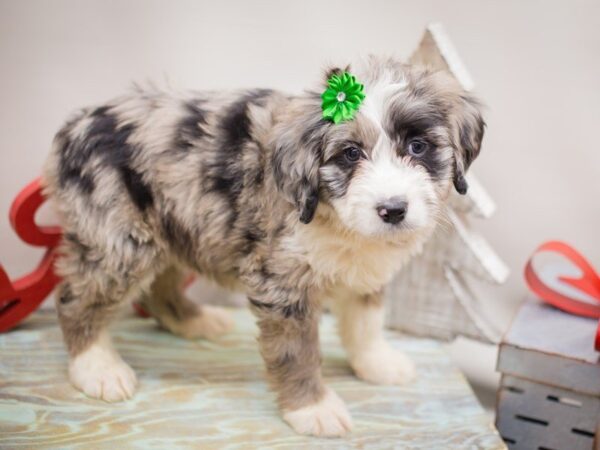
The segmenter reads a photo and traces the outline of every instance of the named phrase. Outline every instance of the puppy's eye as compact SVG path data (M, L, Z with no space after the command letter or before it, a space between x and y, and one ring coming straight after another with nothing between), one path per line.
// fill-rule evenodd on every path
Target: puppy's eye
M349 147L344 150L344 154L345 158L348 162L354 163L358 161L362 156L362 152L359 148L355 147Z
M410 141L408 147L408 153L413 156L418 157L420 157L424 155L428 149L429 148L429 144L422 140L417 139Z

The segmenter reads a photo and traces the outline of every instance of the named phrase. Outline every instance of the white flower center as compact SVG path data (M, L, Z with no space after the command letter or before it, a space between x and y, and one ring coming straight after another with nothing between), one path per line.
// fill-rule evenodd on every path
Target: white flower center
M346 94L343 92L339 92L336 97L336 98L338 102L342 102L345 101L346 97Z

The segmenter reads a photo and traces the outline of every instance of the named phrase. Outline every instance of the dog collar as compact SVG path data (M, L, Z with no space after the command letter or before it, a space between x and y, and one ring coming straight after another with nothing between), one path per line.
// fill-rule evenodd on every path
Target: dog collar
M359 83L354 76L347 72L345 72L340 75L334 74L327 81L328 88L321 94L322 102L323 118L332 121L336 124L353 119L361 104L365 97L363 84Z

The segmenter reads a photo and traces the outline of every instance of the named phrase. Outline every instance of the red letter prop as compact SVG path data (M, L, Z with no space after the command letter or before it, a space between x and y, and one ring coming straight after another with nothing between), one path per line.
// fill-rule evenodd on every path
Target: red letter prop
M10 330L32 313L52 291L60 279L54 274L53 265L57 245L61 235L61 229L57 226L38 226L35 222L35 215L38 209L45 200L41 191L40 180L37 179L24 188L15 199L11 207L10 214L11 224L17 235L25 242L31 245L46 248L45 254L35 270L11 282L0 263L0 333Z

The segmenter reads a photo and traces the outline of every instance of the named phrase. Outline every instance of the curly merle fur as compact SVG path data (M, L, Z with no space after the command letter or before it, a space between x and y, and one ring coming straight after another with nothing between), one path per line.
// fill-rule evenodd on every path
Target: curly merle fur
M89 395L113 401L132 395L136 377L113 349L105 330L125 300L145 298L151 312L163 326L182 336L213 338L232 325L222 309L198 306L184 297L178 288L185 270L190 270L245 293L258 320L260 349L285 419L299 432L320 435L341 435L351 427L343 402L324 385L320 372L317 320L326 301L339 318L341 337L357 375L371 382L399 383L413 376L410 362L385 344L381 330L383 322L382 288L409 258L419 250L443 215L443 205L453 184L461 194L468 189L463 175L479 152L484 126L478 102L447 74L409 67L390 59L371 58L353 71L365 85L366 99L354 120L337 125L322 119L320 94L324 81L317 90L294 96L268 89L176 94L153 89L137 89L104 105L80 110L57 134L44 173L45 191L57 207L64 233L56 269L63 279L57 301L58 314L70 357L71 381ZM381 210L399 197L409 206L404 219L399 225L383 222ZM426 152L420 156L410 152L415 139L425 144ZM359 148L361 159L352 162L346 154L349 147Z

